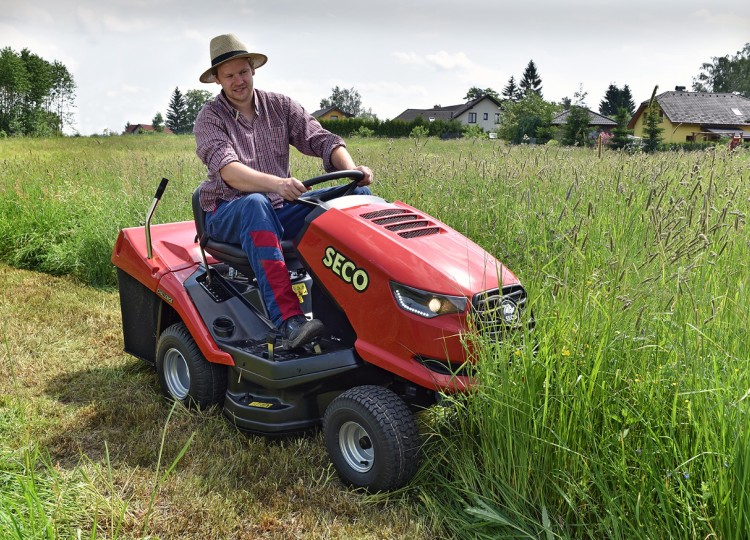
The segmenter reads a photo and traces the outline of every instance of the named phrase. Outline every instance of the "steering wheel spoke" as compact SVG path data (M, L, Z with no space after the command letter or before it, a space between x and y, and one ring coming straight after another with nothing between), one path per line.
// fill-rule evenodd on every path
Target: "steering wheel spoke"
M297 199L303 202L324 202L337 197L351 194L356 188L359 183L364 177L364 172L356 170L341 170L311 178L302 182L306 187L310 188L316 185L333 180L348 178L352 181L346 184L342 184L342 188L346 188L343 193L338 190L331 190L327 193L315 195L303 194Z

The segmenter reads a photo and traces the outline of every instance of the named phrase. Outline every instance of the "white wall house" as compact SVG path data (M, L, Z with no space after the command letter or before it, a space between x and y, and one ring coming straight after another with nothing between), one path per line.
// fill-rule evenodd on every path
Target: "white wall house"
M477 125L487 132L496 130L496 126L500 120L502 112L501 102L490 95L485 95L467 103L445 107L437 106L430 109L408 109L393 119L410 122L420 116L428 121L440 120L447 121L456 120L465 125Z

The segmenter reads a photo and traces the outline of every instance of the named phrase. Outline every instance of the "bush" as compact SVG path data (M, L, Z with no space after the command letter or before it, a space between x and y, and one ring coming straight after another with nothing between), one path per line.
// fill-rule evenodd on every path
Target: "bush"
M717 143L716 141L704 142L694 142L688 141L686 142L680 142L664 143L659 145L658 149L664 151L703 151L709 148L720 147L726 147L726 144Z
M452 121L436 120L430 123L421 116L410 122L399 120L391 120L381 121L377 119L355 118L350 118L338 120L324 120L320 122L324 128L345 138L366 133L371 137L373 136L387 138L401 138L410 137L413 129L419 126L424 127L427 131L429 136L444 138L459 137L462 132L462 124L456 120ZM359 131L364 127L369 131Z
M422 126L415 126L412 130L409 136L416 139L425 138L429 136L429 131L426 127Z
M365 126L361 126L351 134L354 136L366 138L375 136L375 131Z
M478 139L482 139L486 137L486 133L480 126L476 125L471 125L469 126L465 126L462 131L463 137L467 138Z

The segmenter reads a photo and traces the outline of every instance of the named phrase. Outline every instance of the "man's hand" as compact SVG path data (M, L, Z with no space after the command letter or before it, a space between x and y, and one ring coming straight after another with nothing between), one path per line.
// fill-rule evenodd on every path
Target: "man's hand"
M364 173L364 177L358 184L358 186L366 186L372 184L373 180L373 176L372 172L370 168L365 166L357 166L353 168Z
M280 195L284 199L288 201L293 201L298 199L300 195L301 195L309 190L304 184L294 177L288 178L280 178L277 186L276 193Z

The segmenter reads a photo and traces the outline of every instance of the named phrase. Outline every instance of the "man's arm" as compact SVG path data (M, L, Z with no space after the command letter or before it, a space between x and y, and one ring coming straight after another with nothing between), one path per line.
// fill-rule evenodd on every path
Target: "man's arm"
M372 184L372 172L367 166L357 166L345 146L338 146L333 151L331 155L331 162L337 170L358 170L364 173L364 179L357 185L364 186Z
M233 161L225 166L220 171L221 177L229 186L242 192L277 193L286 200L290 201L295 200L308 190L297 178L283 178L255 170L237 161ZM361 170L365 175L359 185L364 186L372 183L372 172L368 167L356 165L351 156L345 147L339 146L331 153L331 161L337 170Z
M242 192L251 193L255 192L264 193L276 193L286 200L290 201L295 200L308 189L296 178L283 178L255 170L236 160L224 166L220 171L221 177L229 186Z

